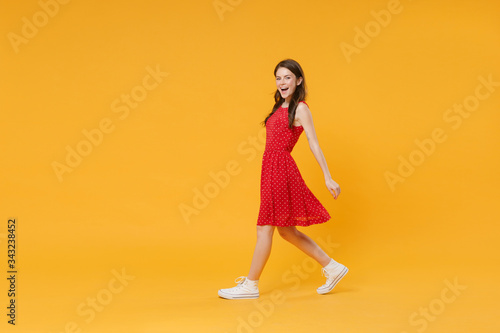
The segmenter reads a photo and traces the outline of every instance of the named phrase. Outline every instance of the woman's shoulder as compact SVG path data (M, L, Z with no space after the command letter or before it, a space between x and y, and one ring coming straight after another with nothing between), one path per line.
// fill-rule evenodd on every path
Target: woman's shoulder
M305 101L301 101L297 106L295 116L296 119L302 119L307 118L310 114L311 116L311 112L308 105Z
M297 106L297 110L305 110L309 109L309 105L304 101L300 101Z

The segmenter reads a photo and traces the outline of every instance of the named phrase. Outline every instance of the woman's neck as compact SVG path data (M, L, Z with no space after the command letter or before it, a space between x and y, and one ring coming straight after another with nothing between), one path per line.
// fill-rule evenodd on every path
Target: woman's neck
M281 107L286 108L288 107L291 100L291 96L289 97L287 97L281 105Z

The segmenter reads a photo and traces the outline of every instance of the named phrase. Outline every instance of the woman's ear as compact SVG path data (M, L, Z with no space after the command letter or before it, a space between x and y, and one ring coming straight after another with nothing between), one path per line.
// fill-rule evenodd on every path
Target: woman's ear
M297 86L298 86L302 83L303 79L304 78L300 77L297 82Z

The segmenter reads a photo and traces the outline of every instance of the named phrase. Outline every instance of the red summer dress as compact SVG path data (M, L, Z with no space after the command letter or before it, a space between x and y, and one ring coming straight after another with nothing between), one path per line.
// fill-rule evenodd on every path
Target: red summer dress
M331 217L327 211L309 189L303 179L294 160L290 154L303 131L303 126L294 126L289 130L288 125L288 108L279 107L268 120L266 126L266 144L262 159L260 195L261 199L257 225L271 225L284 227L289 226L307 226L327 222Z

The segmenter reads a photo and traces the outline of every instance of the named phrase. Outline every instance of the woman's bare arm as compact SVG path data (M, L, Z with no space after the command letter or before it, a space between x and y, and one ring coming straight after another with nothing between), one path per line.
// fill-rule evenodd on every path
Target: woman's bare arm
M295 121L302 126L306 135L311 150L313 154L321 168L324 174L325 179L325 183L327 187L330 192L336 200L340 192L340 188L338 184L333 180L329 171L326 160L320 147L318 141L314 126L311 112L306 104L300 102L297 107L296 112Z

